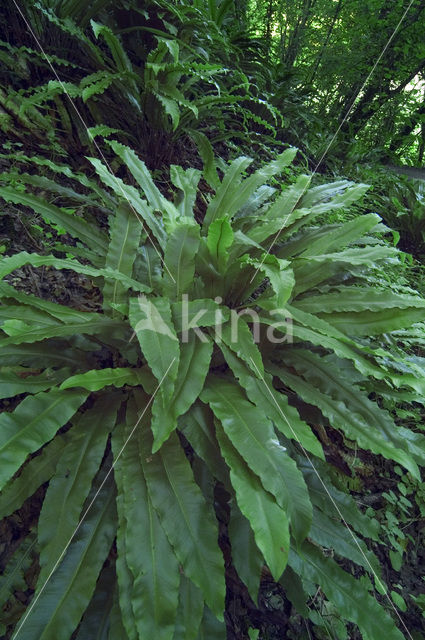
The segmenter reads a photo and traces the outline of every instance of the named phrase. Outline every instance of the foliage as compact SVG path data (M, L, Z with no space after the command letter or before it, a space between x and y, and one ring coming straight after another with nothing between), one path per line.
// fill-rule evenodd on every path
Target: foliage
M42 26L37 36L46 56L27 46L20 46L0 41L0 52L6 64L3 85L0 89L1 128L9 139L29 144L29 135L37 144L37 152L46 147L45 137L57 155L64 155L67 147L57 138L73 138L77 148L95 150L94 137L108 133L118 133L150 159L151 168L159 168L177 153L177 146L189 138L203 159L212 156L211 142L230 140L250 142L256 137L260 146L275 139L283 120L279 110L268 100L243 70L241 34L234 38L225 29L226 4L213 10L214 4L194 6L173 4L160 0L142 8L136 3L123 3L112 12L88 19L86 9L76 2L70 11L38 2L27 11L37 14ZM210 44L206 50L202 33L208 29ZM43 82L34 87L29 80L41 75ZM68 51L68 57L60 58L54 54L58 49ZM73 52L77 49L82 53L77 58ZM20 73L15 74L16 59ZM92 127L88 133L85 125Z
M245 177L252 159L240 156L216 175L216 188L203 206L197 188L201 172L172 165L170 173L174 199L162 195L144 164L130 148L111 140L110 145L129 179L116 178L99 159L89 159L102 184L49 161L50 179L21 171L3 175L2 199L25 207L67 231L49 255L22 252L0 258L1 378L5 396L17 399L16 409L1 414L1 516L14 512L38 486L50 479L36 531L41 570L32 603L15 628L14 637L36 639L83 637L93 628L104 637L212 638L224 636L225 572L219 545L215 486L222 486L230 515L228 529L235 567L255 602L263 563L283 586L299 614L309 617L308 601L319 587L342 621L356 624L364 637L403 638L393 618L375 598L375 588L382 593L379 564L363 539L379 540L378 521L361 513L351 496L334 485L332 467L325 459L331 445L322 428L339 430L350 448L359 447L396 462L418 481L424 450L424 435L397 427L390 414L369 398L369 384L379 384L383 394L399 387L417 395L423 392L423 369L399 351L386 350L368 339L412 327L423 317L424 299L377 288L364 281L371 266L396 263L399 253L379 238L384 227L374 213L342 223L315 227L311 222L325 211L344 209L363 195L367 187L343 181L311 188L309 175L280 191L266 185L292 162L296 149L287 149L268 164ZM12 274L25 265L76 272L92 281L102 292L102 309L87 311L54 303L22 290ZM242 540L249 541L250 563L244 558ZM66 176L71 185L65 188L54 176ZM23 160L30 167L46 160ZM267 253L277 232L279 242ZM357 578L346 568L355 564ZM110 589L115 575L118 589ZM44 195L33 192L42 185Z

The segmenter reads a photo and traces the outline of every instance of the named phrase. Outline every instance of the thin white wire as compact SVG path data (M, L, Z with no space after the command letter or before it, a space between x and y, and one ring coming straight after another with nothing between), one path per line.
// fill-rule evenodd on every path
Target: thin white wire
M146 405L137 421L116 457L114 461L92 499L80 519L74 531L65 546L62 552L55 563L37 595L33 599L15 634L14 636L15 640L31 612L38 601L53 574L64 556L68 548L78 531L80 527L110 475L139 424L161 386L174 362L174 357L164 375Z
M304 455L307 459L320 482L343 523L349 532L352 538L369 567L377 582L385 593L385 595L390 603L392 608L409 636L410 640L414 640L397 610L390 597L385 586L375 571L345 519L336 502L323 481L312 460L308 453L300 441L298 436L286 417L277 401L273 395L252 357L250 357L251 360L269 394L292 433L295 439L298 443Z
M54 75L71 104L82 124L92 141L100 157L108 169L125 199L129 205L131 210L147 235L147 237L154 248L166 270L174 283L176 282L164 261L160 253L152 240L148 229L146 228L143 220L133 206L131 202L125 193L120 183L115 176L104 154L95 139L90 135L88 126L69 93L65 85L62 81L40 42L27 19L15 0L11 0L14 4L31 34Z
M410 2L377 59L368 75L353 99L352 102L343 118L316 166L311 174L311 178L302 191L298 199L302 197L308 188L311 180L317 172L337 136L352 110L358 97L365 87L387 49L400 27L411 7L414 1L415 0L410 0ZM291 210L285 218L280 229L273 239L271 244L262 259L259 266L252 277L250 283L252 282L258 273L267 257L280 236L291 213Z

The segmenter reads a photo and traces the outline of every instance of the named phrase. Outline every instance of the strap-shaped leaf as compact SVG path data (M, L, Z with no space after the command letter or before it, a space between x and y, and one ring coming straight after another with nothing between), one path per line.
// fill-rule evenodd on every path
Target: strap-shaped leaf
M208 406L198 401L191 408L179 421L179 427L189 442L196 453L206 464L212 476L218 479L226 485L229 484L228 471L223 459L215 433L214 417Z
M373 230L380 221L380 217L374 213L370 213L337 225L331 230L327 230L327 233L313 241L312 240L302 253L303 257L331 252L335 250L340 250L353 241ZM299 244L296 249L299 251Z
M32 324L49 327L61 325L59 321L48 314L36 308L25 305L0 304L0 320L1 330L9 335L13 335L15 330L21 326ZM21 318L25 317L25 323Z
M199 488L194 480L191 468L180 445L176 434L172 434L155 455L151 454L152 439L148 428L144 428L141 432L140 440L142 449L141 461L152 502L159 516L163 527L179 561L182 565L185 573L201 590L206 601L219 619L223 619L225 585L223 562L217 541L217 527L213 515L207 506Z
M143 283L152 290L159 290L161 285L162 275L162 262L161 257L157 249L152 244L148 243L139 248L134 266L135 278L139 281Z
M207 327L224 324L230 316L229 309L224 306L219 306L215 301L208 298L202 298L194 300L188 300L186 296L183 296L183 300L172 303L171 306L173 322L177 333L181 333L185 331L189 334L189 330L194 330L200 327ZM199 331L198 336L202 333Z
M295 283L294 275L288 261L280 259L273 255L264 253L260 260L256 260L248 257L242 261L251 265L257 270L264 273L265 277L269 279L270 284L276 295L271 299L272 309L283 308L285 304L291 296Z
M86 354L80 352L75 349L69 347L69 343L58 340L52 340L45 343L34 344L8 345L0 348L0 358L3 366L27 365L33 368L43 366L75 367L84 368L87 366L87 359Z
M247 463L249 468L260 477L263 485L276 499L280 507L287 510L291 524L291 531L298 542L302 541L307 535L311 524L312 508L304 480L294 461L276 439L272 423L265 418L263 412L249 402L240 387L229 381L210 378L201 396L202 401L209 403L214 413L221 423L225 432L238 452Z
M124 285L127 289L131 288L135 291L149 292L148 287L110 268L98 269L81 264L76 260L55 258L51 255L42 256L34 253L21 252L12 256L2 258L0 262L0 278L3 278L14 270L30 263L33 267L44 266L52 266L57 269L69 269L73 271L94 277L99 277L115 279Z
M369 573L372 569L378 577L381 577L381 570L377 559L374 553L369 550L363 540L359 539L354 533L341 522L337 521L321 510L314 508L312 525L309 536L310 540L318 544L324 548L333 549L340 557L347 558L361 566Z
M115 534L115 513L114 494L111 482L107 482L97 497L70 545L63 559L41 593L34 607L26 613L14 633L12 640L69 640L77 626L95 589L97 578L110 550ZM38 584L38 590L43 585Z
M398 294L390 290L383 290L372 287L340 286L335 291L328 293L323 293L316 295L310 295L304 298L295 300L293 304L298 308L309 313L356 312L356 313L365 311L378 312L390 309L398 309L421 308L425 308L425 300L418 296Z
M209 339L205 342L201 341L193 332L188 337L188 341L180 343L180 358L174 393L171 405L173 414L177 418L188 411L201 392L207 375L209 370L213 347L212 343Z
M120 395L102 399L101 410L100 403L84 413L73 425L68 441L58 462L58 468L48 487L41 511L38 526L38 539L40 547L40 567L39 582L43 583L53 568L78 523L84 502L90 490L91 485L103 458L108 436L115 423L117 412L122 399Z
M234 236L232 228L229 222L225 217L217 219L209 225L207 239L207 246L215 267L219 271L223 271L227 263L229 256L228 251L232 244Z
M119 483L119 478L114 478L118 489L116 500L118 519L118 524L116 542L117 549L116 568L118 586L117 603L115 603L115 625L119 627L124 626L126 635L124 635L125 640L138 640L138 634L136 625L136 621L130 596L128 595L132 593L134 583L133 576L128 566L126 556L126 541L125 537L126 521L124 503L124 496ZM107 640L116 640L113 636Z
M267 221L278 220L282 229L289 227L299 215L305 215L309 211L305 209L299 210L293 216L294 209L296 208L307 189L311 181L311 176L307 175L300 175L294 184L286 188L279 196L267 212ZM258 241L266 238L271 234L264 235L261 231L260 226L260 240L257 238L255 229L253 238Z
M165 232L161 223L155 216L153 207L148 205L146 201L141 197L138 191L135 187L128 185L122 180L113 174L103 165L101 161L96 158L87 158L94 167L101 180L117 194L120 198L124 198L133 209L135 217L140 216L142 221L146 223L151 232L162 248L164 248L166 239Z
M5 282L0 282L0 299L10 298L17 301L25 305L29 305L33 308L41 311L55 319L65 323L78 321L80 322L98 319L98 314L90 312L83 312L76 309L40 298L27 292L19 291Z
M80 334L122 337L129 330L124 323L117 321L113 321L106 317L98 314L97 320L88 322L78 322L59 325L39 326L32 326L20 321L8 324L8 329L9 337L0 339L0 347L11 345L27 344L51 338Z
M11 187L0 187L0 196L8 202L11 202L29 207L49 221L59 225L65 229L71 235L84 243L90 248L100 255L105 255L107 250L107 240L103 231L91 225L81 218L67 212L52 204L47 203L45 200L34 195L23 192Z
M375 427L371 428L369 423L359 414L354 412L345 404L344 399L340 397L335 399L324 393L307 382L299 376L294 375L284 368L280 368L270 365L268 370L280 378L283 382L296 392L304 401L318 407L329 420L332 426L343 431L350 439L354 440L363 448L382 455L388 459L398 462L411 472L413 476L419 479L420 475L417 465L410 455L398 447L397 431L392 434L387 430L379 429Z
M264 565L264 558L255 541L254 534L248 519L242 514L234 498L233 498L230 504L230 518L228 526L228 532L231 545L232 561L239 576L245 584L254 603L257 602L260 585L261 572Z
M388 258L393 258L397 256L398 251L392 247L386 246L374 246L348 248L338 252L314 255L310 255L305 258L303 256L298 259L301 264L303 260L321 263L326 261L347 263L353 266L367 266L372 267L379 261Z
M324 460L324 454L322 446L310 427L300 417L296 409L289 404L286 395L281 393L274 388L272 376L266 373L259 379L252 375L245 364L223 344L220 347L229 366L240 383L241 387L244 388L250 401L263 411L266 417L273 421L275 426L286 438L295 440L311 453Z
M361 582L339 567L337 563L331 558L324 556L321 551L308 542L304 542L300 555L291 550L289 563L295 572L306 580L320 585L328 600L333 603L340 614L346 619L354 622L367 637L374 638L384 637L390 640L401 640L405 637L397 628L393 620L385 610L367 590Z
M163 293L172 299L179 299L182 293L187 293L193 284L195 269L195 257L197 253L200 241L199 226L189 219L187 222L180 221L171 233L168 238L164 254L164 260L165 266L163 278Z
M46 370L42 373L38 375L33 375L34 372L25 367L17 367L14 371L8 370L0 370L0 399L6 398L10 398L23 393L29 393L34 394L48 389L60 384L66 378L70 375L70 369Z
M31 458L23 467L20 475L15 478L10 480L3 488L0 494L0 519L9 515L21 507L25 500L31 496L41 485L52 477L55 471L61 453L67 441L67 434L62 434L57 436L46 445L43 448L40 454Z
M171 165L170 170L170 178L173 183L181 192L181 196L178 198L177 207L181 215L186 217L193 218L193 210L196 198L198 184L202 173L198 170L191 168L184 170L179 166Z
M217 190L215 198L211 202L208 208L205 218L205 225L208 226L216 219L218 209L222 210L228 218L232 218L247 202L254 193L273 176L283 171L283 169L291 163L297 151L295 148L290 148L277 156L277 158L259 169L250 176L241 182L239 176L253 160L246 158L239 158L234 161L226 172L221 185Z
M204 235L208 229L209 225L218 217L221 217L219 213L224 212L229 219L237 210L234 204L239 194L242 173L252 162L252 158L243 157L239 157L232 162L225 172L223 179L216 191L215 195L208 206L204 219L203 226ZM243 205L243 200L239 207Z
M123 502L124 523L118 531L118 536L124 535L125 539L126 562L133 577L132 590L125 595L130 599L138 632L140 638L147 637L157 637L162 640L172 640L177 612L180 576L177 560L161 526L148 493L140 462L140 447L137 433L128 440L129 435L137 420L137 412L134 406L129 406L126 415L126 425L122 424L114 430L113 449L116 457L125 443L125 449L117 460L114 469L118 489L122 496ZM147 402L148 398L140 396L140 401Z
M130 301L130 323L136 334L144 356L154 375L160 384L154 403L152 429L154 436L154 451L158 450L175 425L164 420L164 416L168 413L169 404L173 395L179 365L180 353L179 343L172 323L170 305L167 298L148 298L144 296Z
M258 328L254 327L254 337L245 319L247 316L242 313L238 314L232 309L231 322L221 327L218 340L216 340L220 347L224 344L224 349L230 350L240 359L244 361L254 375L261 378L264 373L264 366L261 353L257 345L254 340L255 332Z
M130 300L130 312L129 317L130 323L135 332L141 347L142 352L148 364L158 381L161 381L166 373L166 377L162 383L161 390L164 398L171 398L174 388L174 382L177 375L180 353L179 344L172 321L170 305L166 298L140 296Z
M202 594L197 586L182 574L180 581L179 604L173 640L196 640L203 615L204 603Z
M221 450L230 470L231 481L236 494L236 500L241 511L249 521L254 532L255 540L264 557L275 580L279 579L283 572L287 563L290 545L289 520L287 513L279 506L272 495L263 489L259 477L249 469L247 465L232 445L221 426L217 425L216 431Z
M111 147L114 151L123 161L136 181L144 192L151 207L161 212L166 227L169 233L173 230L179 218L179 212L175 206L166 198L161 193L154 183L148 169L145 164L136 154L132 149L115 141L108 141Z
M96 589L82 619L78 632L74 640L84 640L88 638L92 640L108 640L110 625L110 615L114 600L114 591L110 588L116 579L114 568L110 566L104 568L101 572L96 585Z
M105 267L110 268L119 272L130 278L132 277L133 270L133 266L136 256L136 251L139 245L142 228L142 224L136 217L130 207L126 202L121 202L116 211L111 226L110 233L111 237L105 262ZM123 295L127 289L117 280L107 280L103 288L104 306L108 307L110 302L115 303L120 303L124 301Z
M123 640L136 640L137 634L135 626L131 627L131 632L126 631L129 624L129 616L121 613L120 605L119 601L118 588L115 588L113 594L113 601L109 618L109 631L107 640L114 640L118 639Z
M188 132L191 138L194 142L197 148L199 154L203 162L203 176L209 185L215 189L217 189L220 183L216 168L213 148L207 136L200 131L194 130L193 129Z
M135 386L143 383L143 375L138 375L140 370L129 368L106 368L103 369L87 371L86 373L74 375L68 378L61 384L60 389L66 389L76 387L81 387L90 391L97 391L108 385L112 385L116 387L121 387L126 384Z
M351 527L362 535L370 538L375 541L380 541L380 526L377 520L363 513L359 508L353 497L349 494L337 489L333 484L330 477L331 467L325 462L319 460L315 460L314 465L304 457L299 459L299 466L302 471L309 489L309 493L313 504L332 517L342 517ZM337 507L335 509L334 502Z
M379 335L401 329L410 327L414 324L423 320L425 313L425 300L419 300L419 302L424 302L423 306L418 304L409 308L392 308L380 311L342 312L325 312L319 315L332 325L350 336L368 336Z
M55 434L75 413L87 397L88 393L77 390L60 391L55 389L48 392L42 392L24 399L12 413L3 412L0 416L0 453L2 460L0 471L0 488L6 483L19 468L29 454L34 452L40 448L47 442L52 439Z

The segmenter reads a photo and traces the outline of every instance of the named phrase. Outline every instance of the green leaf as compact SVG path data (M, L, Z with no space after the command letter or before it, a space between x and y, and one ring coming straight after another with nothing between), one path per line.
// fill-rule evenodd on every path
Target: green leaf
M292 532L297 542L301 542L307 535L311 525L312 509L305 483L302 476L295 463L278 441L271 422L265 419L263 413L246 399L241 389L235 384L229 381L210 378L201 396L202 401L209 403L214 413L221 423L225 432L238 452L247 463L249 468L259 476L265 489L275 496L277 502L282 509L287 510L290 519Z
M296 409L289 404L287 396L274 388L272 376L266 373L259 379L253 377L245 364L222 344L220 346L226 361L241 385L245 390L250 401L263 411L265 416L274 422L275 427L287 438L295 440L306 450L323 460L325 459L322 446L310 427L300 417Z
M77 419L74 423L65 448L58 462L57 470L48 487L41 511L38 526L38 538L40 549L40 566L39 583L43 585L72 535L78 523L84 502L89 492L93 480L103 459L108 436L114 425L121 398L118 394L111 397L102 399L100 408L100 402Z
M152 244L145 244L138 249L138 254L134 266L135 278L146 285L151 290L159 290L162 283L162 259L157 249Z
M229 258L228 249L232 246L234 236L231 225L226 218L219 218L209 225L207 239L207 246L216 268L222 272L223 272Z
M195 452L206 464L212 476L220 480L224 484L228 484L228 472L226 466L222 457L215 433L214 418L212 413L208 406L197 401L190 409L187 413L180 418L179 423L179 427L191 445Z
M184 171L181 166L171 165L170 170L170 177L172 182L181 192L181 196L178 200L177 208L182 216L192 219L194 214L193 211L196 199L198 185L201 175L201 171L191 168Z
M264 367L261 353L255 341L247 322L241 317L242 313L237 314L232 309L231 323L227 323L221 327L217 342L221 349L222 343L236 355L240 359L244 361L258 379L264 374ZM254 335L256 330L254 326Z
M13 370L4 370L0 371L0 399L6 398L10 398L23 393L37 393L53 387L61 383L64 379L68 377L70 373L70 369L46 370L41 374L35 375L36 371L32 371L25 367Z
M114 495L110 481L101 490L67 550L65 556L44 588L40 584L33 600L17 627L12 640L69 640L77 626L95 589L97 578L109 552L115 535L115 516Z
M173 230L180 216L177 208L166 198L161 193L154 183L148 169L145 164L136 154L132 149L115 141L108 141L108 143L117 155L121 158L128 168L130 172L145 194L151 207L160 212L166 228L169 234Z
M170 305L167 298L151 298L142 297L130 300L130 322L137 336L144 356L154 375L160 384L153 406L153 415L152 430L154 434L154 451L159 449L175 425L164 419L164 412L167 416L170 401L173 396L180 358L180 346L172 323Z
M81 387L90 391L97 391L109 385L113 385L116 387L121 387L124 385L137 386L142 384L143 379L139 374L139 370L130 368L105 368L97 370L91 370L84 373L75 375L68 378L60 385L60 389L66 389L76 387Z
M132 573L128 567L126 557L126 541L125 537L126 523L124 503L124 497L119 482L119 476L114 478L118 488L116 499L118 518L118 524L116 542L117 550L116 565L116 569L118 585L118 603L115 603L115 608L116 624L125 628L125 640L138 640L138 635L135 617L132 606L131 598L129 596L133 591L134 582ZM115 640L114 636L109 640ZM113 455L117 455L115 450Z
M11 298L25 305L30 305L34 309L38 309L54 319L65 323L70 322L88 322L99 318L98 313L86 312L82 312L67 306L61 305L57 303L42 299L25 291L20 291L9 285L5 282L0 282L0 298Z
M225 586L223 561L217 542L218 530L212 513L208 508L198 487L194 481L192 471L178 440L177 435L173 433L156 454L151 454L151 437L148 428L141 430L142 464L152 502L160 518L161 523L180 563L182 564L185 575L189 578L201 589L205 600L219 619L223 620Z
M351 439L356 441L360 447L382 455L388 459L398 462L407 468L415 478L420 478L418 467L410 455L393 443L389 433L375 427L370 428L370 424L358 413L354 413L345 403L342 397L335 399L317 389L300 377L292 374L288 370L270 365L269 370L291 388L306 402L318 407L329 420L333 427L341 430Z
M166 236L161 222L155 217L153 207L148 205L146 201L141 197L138 191L135 187L125 184L125 182L113 174L103 165L101 161L96 158L87 158L94 167L98 175L105 184L112 189L114 193L120 197L125 199L133 210L136 217L140 216L139 221L145 222L152 233L154 237L162 248L165 246Z
M189 335L188 342L182 342L180 345L180 358L178 371L175 386L174 396L171 402L172 412L176 418L187 412L198 397L202 390L207 375L209 370L213 347L212 343L209 339L205 342L200 341L193 333Z
M392 331L409 326L423 319L424 314L425 300L417 296L395 294L391 291L381 290L370 287L339 287L336 292L309 296L293 303L296 307L307 312L317 314L333 326L349 335L373 335Z
M254 603L257 603L258 599L260 585L261 573L264 563L263 556L256 543L252 529L249 522L241 512L234 499L232 500L228 532L231 545L232 561L239 576L246 586Z
M217 189L220 183L215 164L214 152L210 142L205 134L196 130L191 130L189 135L195 143L199 154L203 162L203 175L208 184L213 188Z
M46 445L44 446L39 455L34 456L26 462L18 476L10 480L3 488L0 494L0 519L4 518L20 508L25 501L45 482L49 480L54 474L61 452L67 441L67 434L58 435Z
M215 301L208 298L203 298L190 301L187 296L183 296L183 300L171 304L173 322L177 333L187 332L183 335L189 336L189 331L193 330L199 336L204 336L202 339L206 340L206 336L200 331L195 331L199 327L207 327L224 324L229 318L229 309L224 306L219 306Z
M110 268L100 269L95 268L84 265L73 259L59 259L51 255L43 256L33 253L22 252L11 256L0 259L0 277L1 279L16 269L21 267L26 264L30 264L34 267L43 266L52 266L57 269L69 269L73 271L94 277L112 278L117 280L127 287L127 289L132 288L136 291L149 292L148 288L140 283Z
M111 227L111 238L104 266L120 272L131 279L133 271L133 266L136 256L136 251L139 245L142 229L142 225L133 212L127 203L121 203L116 210ZM110 302L116 303L120 303L124 301L124 294L126 290L124 286L116 280L113 281L107 280L103 289L104 306L108 308Z
M172 322L170 305L167 299L158 297L152 298L141 296L130 300L130 313L129 317L130 323L136 334L144 356L156 379L160 381L165 377L161 386L161 392L164 398L170 399L174 389L174 384L177 374L180 354L179 343Z
M75 413L85 400L88 394L80 391L60 391L56 389L46 392L42 392L24 399L12 413L3 412L0 416L0 451L2 458L2 463L0 471L0 488L4 485L19 468L29 454L34 452L52 439L55 434Z
M108 640L110 625L110 613L113 605L114 593L111 587L116 578L113 568L109 566L102 570L96 585L96 589L82 619L78 632L75 640L84 640L89 637L92 640Z
M173 640L196 640L203 615L204 606L203 597L201 591L188 579L182 574L180 582L179 604Z
M288 515L277 503L272 495L263 489L260 480L247 466L244 460L239 455L221 428L217 425L217 435L221 450L230 470L230 478L236 494L236 500L241 511L249 521L254 533L256 544L262 552L266 562L275 580L279 579L283 572L287 563L290 545L289 522Z
M368 516L361 511L351 495L337 489L332 483L330 476L331 468L327 463L320 460L309 461L305 458L299 460L299 465L309 489L309 494L314 505L318 507L330 516L344 519L349 525L363 536L366 536L377 542L380 540L380 526L377 520Z
M233 213L237 211L234 206L235 201L238 195L239 186L241 182L241 175L246 168L252 163L252 159L245 157L239 157L232 162L225 172L223 179L216 191L215 195L212 199L208 207L204 218L203 227L204 234L212 222L219 216L219 212L226 212L226 216L230 219Z
M271 254L263 254L262 260L255 260L248 257L242 260L243 262L251 265L264 274L269 280L271 286L275 293L275 297L271 301L272 309L282 309L291 296L295 283L294 275L288 261L282 260Z
M277 174L282 172L284 168L291 163L297 151L294 147L283 152L274 160L269 163L241 182L240 175L252 161L251 159L242 157L234 160L225 173L223 180L216 193L207 210L204 222L204 227L207 228L216 218L219 209L225 212L227 218L231 219L247 202L252 195L270 178Z
M289 563L297 575L301 575L305 579L320 585L326 596L336 607L339 613L347 619L358 625L362 633L371 638L385 637L389 640L402 640L404 636L398 629L389 615L367 591L360 581L341 569L331 558L325 558L321 552L311 544L305 542L299 557L295 552L291 553Z
M198 225L189 219L188 223L181 220L169 236L164 253L164 262L165 266L163 280L163 293L173 299L179 299L182 293L187 292L191 287L193 283L195 271L195 257L198 250L200 239Z
M24 205L29 207L49 221L58 225L66 230L71 235L80 241L84 242L87 246L100 255L105 255L107 250L107 240L104 233L99 229L88 223L83 219L47 202L41 198L18 190L12 187L0 187L0 196L8 202Z
M334 225L332 229L328 229L315 240L310 240L302 253L303 257L314 255L340 249L345 247L351 242L361 237L365 234L373 230L380 221L379 215L373 213L369 213L355 218L341 224ZM294 243L291 248L299 254L301 247L300 243Z
M177 560L161 526L147 490L145 479L142 472L140 457L141 453L138 433L130 437L131 432L137 422L137 412L134 405L127 407L126 422L115 429L113 439L113 449L116 460L114 470L115 476L119 491L123 497L123 524L118 531L118 536L123 535L125 539L126 561L133 578L133 586L131 591L125 594L131 601L139 637L157 637L161 640L172 640L177 612L180 576ZM140 403L146 404L147 399L139 395Z

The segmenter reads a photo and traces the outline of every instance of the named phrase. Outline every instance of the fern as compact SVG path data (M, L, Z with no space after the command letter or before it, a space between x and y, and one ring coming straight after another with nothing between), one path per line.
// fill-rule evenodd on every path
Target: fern
M208 167L215 190L206 205L202 224L195 221L200 171L171 167L176 199L167 199L157 188L143 162L130 148L110 139L109 144L137 187L114 177L99 160L90 159L103 185L49 161L48 168L74 182L66 190L52 179L43 182L43 190L60 195L55 205L33 194L31 174L14 174L0 190L4 199L30 208L66 228L68 258L22 253L0 259L1 381L9 398L25 394L13 411L1 414L1 516L10 514L40 485L50 479L36 532L41 570L32 602L15 627L14 639L82 638L89 628L104 628L104 637L144 638L150 632L163 639L224 637L225 564L219 546L213 486L219 480L230 500L229 534L235 566L255 600L264 563L302 616L308 614L305 601L317 584L343 620L356 624L364 637L403 638L389 612L374 597L374 586L382 591L378 561L362 539L379 540L378 522L361 513L350 495L336 488L326 456L328 443L309 416L313 405L322 423L342 432L350 443L397 462L418 479L425 447L422 435L401 432L388 412L367 397L371 381L392 394L401 381L408 393L423 387L423 371L406 357L367 339L373 326L377 335L410 329L425 306L420 296L370 289L360 278L374 264L398 259L398 250L379 244L380 219L375 213L320 231L310 223L325 211L344 208L363 195L365 186L345 182L310 188L307 175L279 193L266 184L290 166L296 151L290 148L246 178L244 173L253 160L243 157L224 167L222 180ZM103 309L87 313L25 293L9 284L9 275L25 264L72 270L92 278L103 291ZM61 206L84 198L107 214L109 234ZM365 574L360 580L341 567L337 560L346 558ZM271 255L266 252L278 231L279 243ZM333 548L336 560L324 553Z

